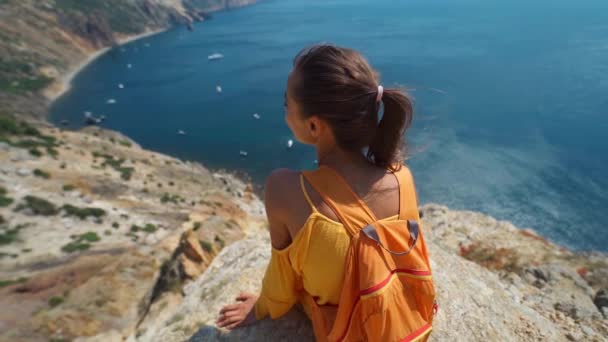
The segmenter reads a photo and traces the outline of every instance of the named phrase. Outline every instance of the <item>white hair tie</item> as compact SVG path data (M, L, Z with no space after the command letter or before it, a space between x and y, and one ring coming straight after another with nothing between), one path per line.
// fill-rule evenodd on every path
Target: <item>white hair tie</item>
M376 102L381 102L383 94L383 91L384 89L382 85L379 85L378 88L376 100Z

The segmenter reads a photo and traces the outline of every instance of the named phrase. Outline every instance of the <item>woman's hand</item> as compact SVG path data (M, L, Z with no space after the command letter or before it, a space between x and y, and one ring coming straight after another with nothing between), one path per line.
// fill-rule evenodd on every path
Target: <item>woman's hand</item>
M224 327L228 329L232 329L250 324L256 322L254 306L257 300L257 296L249 293L241 293L236 299L237 303L225 306L220 310L219 317L216 323L219 327Z

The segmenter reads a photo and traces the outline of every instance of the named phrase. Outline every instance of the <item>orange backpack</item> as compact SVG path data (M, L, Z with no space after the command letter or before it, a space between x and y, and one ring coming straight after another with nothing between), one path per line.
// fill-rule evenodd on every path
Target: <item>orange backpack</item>
M398 220L378 220L367 206L351 189L348 184L338 173L327 167L322 166L317 170L303 173L307 180L333 210L351 236L351 245L347 256L343 286L339 306L318 305L314 298L306 294L301 298L311 310L311 317L317 341L426 341L432 329L432 320L437 308L428 254L421 229L415 189L412 176L407 167L402 166L395 174L399 183L400 201Z

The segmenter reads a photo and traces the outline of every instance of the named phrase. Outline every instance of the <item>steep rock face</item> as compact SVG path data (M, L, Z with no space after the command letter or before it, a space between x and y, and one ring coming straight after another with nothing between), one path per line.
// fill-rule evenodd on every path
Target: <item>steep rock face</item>
M123 338L167 315L182 301L181 287L204 271L214 257L224 246L242 238L249 229L256 230L264 221L264 207L251 191L251 186L230 175L211 172L199 165L141 149L136 143L117 133L93 127L76 132L41 126L37 128L0 115L0 253L0 322L0 341L47 341L51 338L70 340L100 335Z

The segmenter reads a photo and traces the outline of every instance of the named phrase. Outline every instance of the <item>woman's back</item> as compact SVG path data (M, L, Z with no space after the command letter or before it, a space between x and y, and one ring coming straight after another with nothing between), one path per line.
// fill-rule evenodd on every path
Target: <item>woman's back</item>
M334 210L322 199L322 195L312 186L300 172L288 170L280 170L269 177L267 184L267 209L274 215L286 216L289 235L273 241L273 253L283 261L270 266L277 268L268 275L265 286L274 288L271 291L282 301L291 294L280 293L284 283L275 288L274 284L278 284L282 281L274 277L284 278L285 273L291 272L287 267L295 269L294 280L321 305L334 305L338 304L343 278L346 257L350 243L350 236ZM359 185L351 188L381 220L395 220L399 213L399 185L393 173L373 167L358 170L356 166L344 165L351 172L343 176L337 171L331 174L344 179L346 183Z
M414 186L410 173L402 165L402 139L413 118L412 102L406 93L398 88L385 88L379 84L378 74L360 54L354 50L327 45L318 45L304 50L296 56L285 94L285 120L297 141L313 146L316 150L319 170L302 172L279 169L268 177L265 190L265 201L272 246L272 255L259 297L244 295L238 298L240 302L222 309L218 325L230 328L246 324L269 315L274 319L282 315L298 302L302 303L312 319L317 338L324 340L329 336L337 339L338 329L348 331L350 317L358 317L362 324L372 315L378 314L370 336L406 336L409 328L420 324L428 314L428 305L424 305L421 313L414 313L412 292L406 299L398 286L406 286L401 280L388 284L392 276L411 276L411 269L418 277L429 278L430 268L423 239L412 254L411 263L402 258L397 261L375 248L382 244L358 239L364 233L374 240L385 232L395 233L391 241L398 250L413 249L418 237L418 213ZM367 296L356 309L352 304L359 300L361 292ZM353 331L352 336L368 336L363 331ZM387 297L374 290L386 287ZM391 312L391 318L384 319L380 312ZM369 254L358 256L357 252L366 250ZM360 250L360 241L368 242ZM415 322L404 326L403 321ZM330 334L335 319L335 330Z

